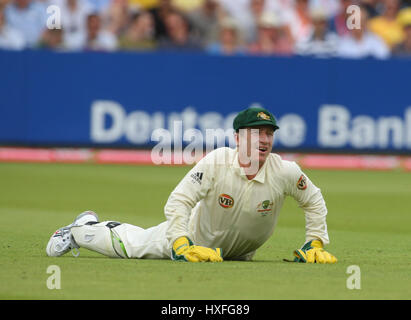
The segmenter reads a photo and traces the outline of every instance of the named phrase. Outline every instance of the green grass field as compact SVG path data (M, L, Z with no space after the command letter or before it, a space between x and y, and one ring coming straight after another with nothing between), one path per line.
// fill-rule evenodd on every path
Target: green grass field
M95 210L102 220L114 220L149 227L164 221L163 208L169 194L187 171L188 167L163 167L110 165L16 164L0 163L0 299L233 299L240 300L271 299L411 299L411 174L402 172L306 171L307 175L321 188L328 207L328 226L331 244L326 248L340 260L336 265L309 265L283 262L283 258L291 258L293 250L302 245L304 238L304 215L291 197L286 201L273 236L257 253L253 262L233 262L193 264L166 260L132 260L111 259L85 249L80 249L81 255L75 259L70 253L58 258L46 257L45 248L50 236L57 228L71 223L77 214L85 210ZM61 290L49 290L46 285L49 275L46 268L55 264L61 269ZM347 268L351 265L358 265L361 271L361 289L347 289Z

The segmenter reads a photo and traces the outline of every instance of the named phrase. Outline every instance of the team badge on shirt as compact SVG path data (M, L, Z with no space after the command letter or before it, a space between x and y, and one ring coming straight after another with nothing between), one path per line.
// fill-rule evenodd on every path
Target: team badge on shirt
M297 183L297 188L300 190L305 190L307 188L306 177L303 175L301 175Z
M233 207L234 203L234 200L230 195L226 194L220 194L219 198L218 199L219 205L224 208L229 208Z
M265 200L258 204L257 209L257 213L258 211L261 215L262 216L266 216L272 212L273 206L273 202L269 200Z

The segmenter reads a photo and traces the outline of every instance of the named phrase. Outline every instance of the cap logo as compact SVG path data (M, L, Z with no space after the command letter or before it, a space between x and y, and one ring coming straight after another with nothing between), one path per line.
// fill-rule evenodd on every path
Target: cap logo
M265 120L270 120L270 116L263 112L259 112L257 115L258 118Z

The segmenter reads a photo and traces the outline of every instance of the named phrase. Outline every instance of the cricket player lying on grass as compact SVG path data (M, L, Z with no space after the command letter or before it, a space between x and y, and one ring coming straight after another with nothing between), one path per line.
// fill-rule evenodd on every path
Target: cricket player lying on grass
M258 248L262 246L273 233L279 213L286 196L291 195L305 212L306 230L306 242L301 248L294 251L294 262L323 263L334 263L338 260L332 255L324 250L323 246L329 243L326 220L327 210L321 191L310 181L295 162L282 160L279 155L271 153L274 133L279 128L273 115L263 108L250 108L240 112L233 121L237 148L219 148L209 153L193 167L172 192L164 208L166 221L156 226L145 229L130 224L111 221L99 222L97 215L91 211L85 211L76 218L73 223L56 231L49 240L46 251L49 256L60 256L71 250L81 247L89 249L110 257L160 259L169 259L193 262L220 262L224 260L251 260Z

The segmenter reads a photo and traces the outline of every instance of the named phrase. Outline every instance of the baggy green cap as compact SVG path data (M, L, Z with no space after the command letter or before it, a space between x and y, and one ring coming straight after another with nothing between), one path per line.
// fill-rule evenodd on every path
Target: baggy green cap
M242 111L238 113L233 122L233 127L236 132L241 128L245 127L249 127L261 125L270 125L276 130L280 128L277 125L275 117L267 110L263 108L259 107L252 107Z

